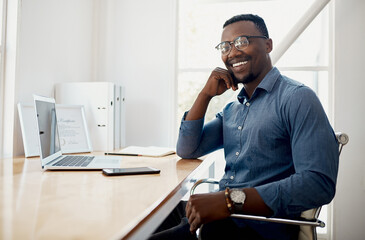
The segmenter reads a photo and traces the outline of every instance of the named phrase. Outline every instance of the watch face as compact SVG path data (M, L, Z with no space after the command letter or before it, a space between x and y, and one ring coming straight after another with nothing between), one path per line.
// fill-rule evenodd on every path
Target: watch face
M230 194L230 196L231 200L235 203L239 203L243 204L245 200L246 196L244 192L240 190L232 190Z

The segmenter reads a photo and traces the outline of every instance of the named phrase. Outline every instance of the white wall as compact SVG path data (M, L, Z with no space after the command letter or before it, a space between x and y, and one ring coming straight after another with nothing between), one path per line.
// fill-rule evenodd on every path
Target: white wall
M175 126L174 115L175 98L174 94L175 60L175 20L176 4L175 0L157 0L153 1L137 0L27 0L21 2L20 10L21 18L21 24L19 32L19 43L15 102L31 102L33 93L49 96L53 96L54 84L61 82L88 81L110 81L126 86L126 145L141 145L174 146L172 130ZM14 155L20 155L24 154L17 111L15 111L14 132Z
M364 208L365 200L365 146L364 141L365 125L365 109L364 105L365 97L364 61L365 51L364 43L365 35L365 1L361 0L335 0L335 111L335 128L349 134L350 139L349 143L344 149L340 159L340 165L337 188L337 192L334 202L334 208L333 217L334 225L333 230L334 232L333 239L338 240L348 239L351 240L359 240L365 238L365 212Z
M174 121L175 98L174 94L175 62L175 27L176 9L175 0L156 0L152 1L140 0L109 0L107 8L108 18L106 25L112 33L105 34L110 38L105 41L113 46L106 51L110 61L107 69L101 69L100 73L102 78L111 80L126 87L126 145L140 145L144 146L151 145L170 146L175 144L172 140L173 136L172 132Z
M95 48L94 9L94 1L86 0L27 0L20 3L20 27L18 35L18 45L17 68L15 91L15 103L22 102L32 102L32 93L48 96L53 96L53 88L55 83L73 81L91 81L95 80L93 73ZM17 110L15 110L14 133L15 131L14 144L14 155L20 155L24 153Z
M146 146L150 145L163 146L175 146L174 135L176 129L174 116L175 106L175 52L176 0L156 0L152 1L142 0L98 0L96 3L97 9L95 21L95 27L98 33L95 37L97 49L95 55L95 64L97 68L96 81L112 81L125 87L126 91L126 145L135 145Z

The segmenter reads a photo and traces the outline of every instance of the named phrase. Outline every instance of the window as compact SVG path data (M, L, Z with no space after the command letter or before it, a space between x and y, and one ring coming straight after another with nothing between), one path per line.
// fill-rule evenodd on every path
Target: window
M11 157L13 153L13 140L14 136L13 132L15 103L14 102L15 81L16 69L17 33L18 35L18 12L19 8L18 5L21 1L16 1L0 0L1 18L0 23L1 27L1 37L0 44L1 48L0 69L0 122L0 157Z
M178 58L177 69L178 109L176 118L178 126L184 112L189 110L198 94L206 82L212 70L216 67L224 67L219 53L213 48L220 42L223 23L232 16L244 13L253 13L263 17L267 25L270 36L273 40L273 49L285 42L287 35L303 15L314 12L309 10L317 4L322 4L327 2L312 0L305 1L295 0L284 0L268 1L262 0L252 1L194 0L180 0L178 6ZM332 71L331 63L332 49L330 6L326 6L314 19L310 24L299 36L277 62L272 64L278 67L282 74L304 83L315 91L320 99L331 122L332 120ZM228 91L222 95L214 98L208 108L205 121L209 121L214 118L216 113L220 111L229 101L234 99L238 92ZM329 212L325 206L322 210L320 219L325 221L329 227ZM321 237L328 238L329 229L317 229Z

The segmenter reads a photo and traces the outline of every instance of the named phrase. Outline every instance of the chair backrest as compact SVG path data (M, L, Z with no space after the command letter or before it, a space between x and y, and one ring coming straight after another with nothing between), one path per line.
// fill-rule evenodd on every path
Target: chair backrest
M317 239L317 236L316 227L309 226L305 225L301 225L300 228L298 239L299 240L313 240ZM317 219L319 216L321 209L321 207L313 209L312 209L302 212L301 217L308 219Z
M301 225L299 233L298 240L316 240L317 238L316 227L307 226ZM308 219L317 219L319 216L322 207L318 207L320 208L312 209L302 212L301 217ZM340 156L343 146L347 144L349 140L349 138L347 134L340 132L336 132L336 137L339 144L339 154Z

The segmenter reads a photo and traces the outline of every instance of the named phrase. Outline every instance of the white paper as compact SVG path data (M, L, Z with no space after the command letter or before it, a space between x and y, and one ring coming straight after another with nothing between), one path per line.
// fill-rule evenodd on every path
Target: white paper
M119 151L119 153L124 154L132 154L144 156L151 156L155 157L164 156L175 153L175 149L171 148L159 147L152 146L146 147L133 146L129 146Z

